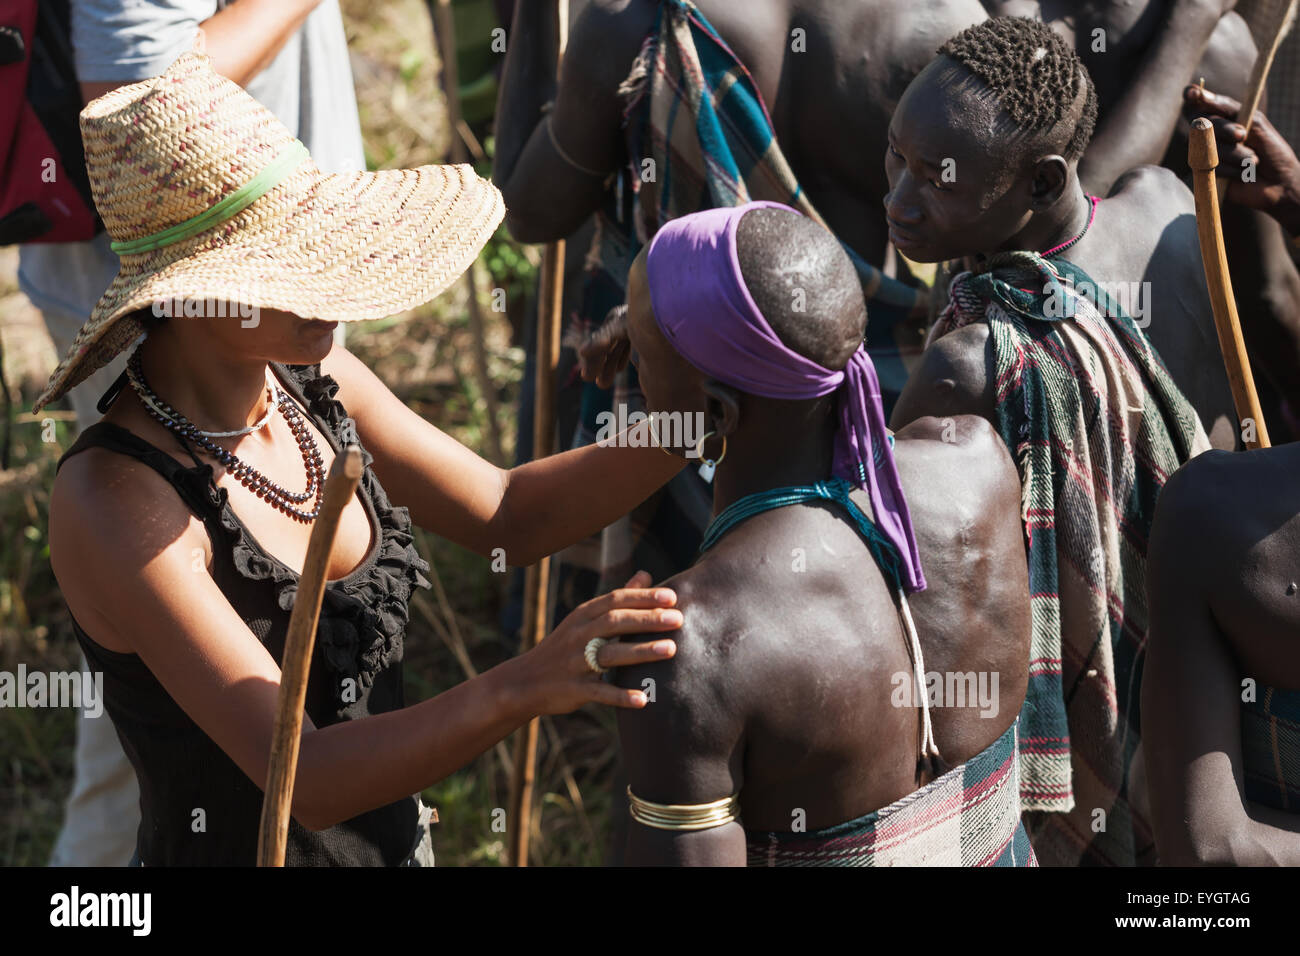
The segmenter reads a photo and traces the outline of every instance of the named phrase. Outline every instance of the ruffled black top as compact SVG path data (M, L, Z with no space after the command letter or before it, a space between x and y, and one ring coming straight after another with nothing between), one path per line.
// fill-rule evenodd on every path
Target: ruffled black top
M177 705L139 657L102 648L74 620L74 631L93 671L103 671L105 707L140 781L142 819L136 848L144 865L253 865L263 791ZM307 689L306 712L318 728L404 707L401 661L412 590L430 585L421 572L429 567L414 548L408 509L392 505L371 468L372 456L362 447L363 473L359 489L372 529L372 546L363 563L347 576L326 585ZM136 458L162 474L206 527L213 552L212 577L240 616L279 664L299 576L262 548L229 505L226 491L214 483L212 466L196 459L191 468L120 426L102 422L87 428L59 463L89 447L101 447ZM411 797L366 813L323 831L312 832L290 821L286 865L397 865L407 860L417 840L417 799ZM338 453L345 444L359 443L354 423L335 396L339 385L316 366L273 366L281 381Z

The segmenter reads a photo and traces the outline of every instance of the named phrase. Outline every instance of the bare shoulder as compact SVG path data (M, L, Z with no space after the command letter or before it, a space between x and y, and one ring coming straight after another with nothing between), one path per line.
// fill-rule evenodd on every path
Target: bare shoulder
M982 322L975 322L946 334L931 342L924 350L918 367L909 378L891 416L891 425L898 429L924 416L980 415L991 420L997 409L990 374L988 345L990 340L988 326Z
M730 643L725 637L736 625L736 601L731 600L736 580L745 580L744 569L734 567L725 560L702 562L662 582L660 586L673 589L677 596L677 607L683 614L683 626L671 635L678 648L673 658L640 667L619 669L620 686L637 687L645 677L651 677L659 687L672 687L673 699L680 703L721 709L736 686L736 682L716 679L727 669ZM622 639L633 642L646 639L646 635L629 635Z
M574 24L565 58L565 70L570 70L570 64L578 68L583 79L597 83L600 89L613 93L626 77L632 61L654 25L658 6L655 0L590 0Z
M1240 13L1234 10L1223 15L1213 33L1199 68L1198 73L1206 78L1206 87L1240 100L1244 99L1249 87L1249 80L1258 50L1248 23Z
M182 549L189 565L196 550L202 555L205 568L210 556L209 542L202 525L169 482L154 469L137 460L102 448L90 448L68 459L59 470L50 495L50 561L62 591L74 613L93 608L97 596L114 590L117 582L134 580L140 570L165 552Z
M321 373L334 379L339 387L335 397L351 410L352 406L364 404L389 391L379 378L359 359L345 347L335 344L320 364Z
M356 424L359 433L374 441L380 433L405 424L405 414L411 414L405 405L371 369L344 347L335 345L320 364L321 373L330 376L339 385L335 397L345 408Z
M895 457L905 492L914 512L922 514L935 509L945 514L956 508L981 514L984 520L1011 522L1018 530L1021 486L1017 469L1000 435L987 419L974 415L956 415L944 417L926 416L910 423L896 433Z
M1132 168L1119 177L1106 198L1108 202L1116 200L1150 211L1157 211L1166 217L1195 212L1194 198L1191 191L1178 175L1166 167L1154 165L1143 165Z
M1133 244L1125 247L1130 254L1136 249L1150 249L1150 264L1168 289L1168 283L1187 283L1178 290L1181 296L1209 305L1205 295L1193 192L1175 173L1165 167L1146 165L1129 170L1118 179L1106 201L1123 221L1118 230L1132 236ZM1197 311L1205 321L1211 320L1207 307Z
M1268 453L1209 450L1185 463L1168 479L1158 498L1151 534L1149 556L1153 578L1187 580L1191 575L1205 582L1236 579L1248 552L1273 526L1269 487L1286 488L1287 484L1273 485L1279 477ZM1236 573L1220 574L1234 568Z
M926 348L924 359L932 373L938 373L968 386L982 383L986 376L986 348L989 338L988 326L982 322L974 322L963 327L947 333L934 341Z

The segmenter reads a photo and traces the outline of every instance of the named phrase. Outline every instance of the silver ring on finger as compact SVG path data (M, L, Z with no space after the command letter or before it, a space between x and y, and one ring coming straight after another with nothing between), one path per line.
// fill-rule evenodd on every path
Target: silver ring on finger
M597 655L602 647L608 643L608 639L599 637L595 637L586 643L584 651L584 659L589 669L596 674L604 674L608 669L599 665L597 661Z

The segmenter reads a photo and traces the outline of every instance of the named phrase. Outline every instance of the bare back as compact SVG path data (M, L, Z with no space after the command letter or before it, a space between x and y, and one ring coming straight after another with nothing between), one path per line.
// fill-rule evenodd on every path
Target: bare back
M863 539L835 504L765 511L734 528L689 571L670 579L686 618L674 660L623 673L624 687L654 680L656 703L619 725L633 791L670 791L675 803L712 799L739 790L746 829L789 830L792 808L803 808L809 830L838 824L894 802L917 788L919 713L915 697L901 697L914 674L893 598ZM911 601L928 672L975 674L993 694L982 710L972 698L963 706L932 709L938 746L950 766L963 762L993 743L1017 717L1025 693L1030 631L1027 574L1019 515L1019 482L1013 465L991 427L975 417L919 421L897 436L896 459L910 506L929 586ZM865 494L854 498L868 511Z
M698 0L696 6L750 72L770 113L782 149L803 189L835 233L869 261L882 262L889 236L881 204L888 188L883 166L889 119L908 82L930 61L946 38L988 17L978 0L930 0L922 6L907 0L754 0L741 4L723 0ZM609 170L626 161L622 143L622 104L616 93L654 25L659 5L655 0L593 0L575 23L565 57L564 75L555 103L554 130L568 155L590 168ZM567 234L593 212L603 194L601 180L577 173L557 157L545 133L532 132L528 150L512 143L510 128L504 128L494 177L505 194L511 231L528 242ZM510 120L529 93L523 83L513 88L509 68L500 115Z
M1149 769L1152 818L1161 862L1170 865L1300 865L1300 817L1292 805L1255 803L1247 778L1250 771L1265 779L1295 776L1295 762L1285 742L1286 720L1275 717L1246 719L1246 708L1267 710L1274 691L1300 691L1300 574L1295 555L1300 552L1300 494L1293 479L1300 467L1300 445L1233 454L1210 452L1192 460L1173 476L1162 493L1151 537L1148 580L1152 618L1142 692L1144 750ZM1256 748L1248 754L1246 733L1256 734Z

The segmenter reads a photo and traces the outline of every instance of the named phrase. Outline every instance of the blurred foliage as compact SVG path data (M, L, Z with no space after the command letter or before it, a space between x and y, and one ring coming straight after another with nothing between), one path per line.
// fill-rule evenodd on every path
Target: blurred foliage
M47 534L49 493L58 457L72 442L67 424L50 417L48 429L22 410L12 431L11 467L0 476L0 670L15 673L20 662L33 671L80 669L79 656L68 615L50 566ZM41 865L46 862L62 821L62 802L71 786L75 716L73 709L7 709L0 713L0 865ZM43 442L42 435L52 433L55 442Z

